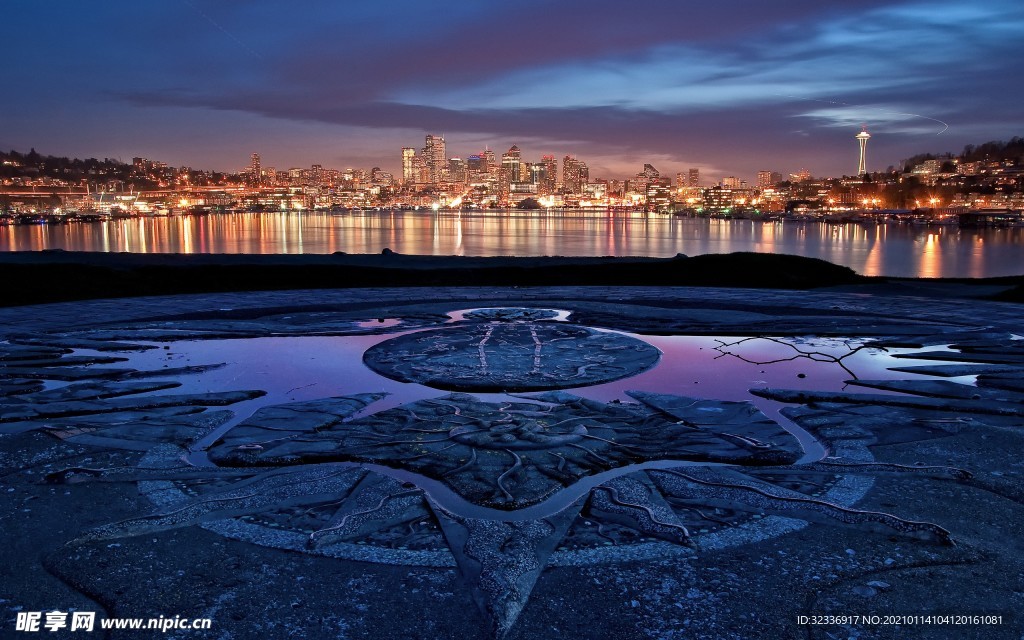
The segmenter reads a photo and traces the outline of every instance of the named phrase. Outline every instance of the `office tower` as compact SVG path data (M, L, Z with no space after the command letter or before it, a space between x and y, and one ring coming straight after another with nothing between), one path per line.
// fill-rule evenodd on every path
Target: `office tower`
M483 154L483 158L485 162L486 171L489 176L495 176L499 167L494 152L487 147L486 146Z
M858 169L858 176L867 173L866 164L866 145L871 136L866 130L866 125L864 125L861 132L854 137L858 140L860 151Z
M758 172L757 176L758 180L757 184L759 189L766 189L774 187L777 184L782 181L782 174L775 171L762 170Z
M543 155L541 161L545 168L543 181L540 184L540 193L543 195L550 195L556 192L557 184L557 161L553 155Z
M446 177L447 171L447 164L446 145L443 137L429 134L425 138L425 145L422 152L424 163L428 170L429 176L429 180L433 185L443 181Z
M589 180L589 169L585 163L568 155L563 158L563 189L566 193L579 194L583 192L585 186Z
M688 171L688 187L700 187L700 174L698 168L690 168Z
M450 181L456 183L465 183L467 180L467 163L458 157L453 157L448 160L448 176Z
M810 181L812 178L811 172L805 168L801 168L800 171L795 174L790 174L791 180L798 182L803 182Z
M733 176L727 176L722 179L721 186L724 188L735 189L740 187L740 178Z
M518 146L514 145L507 152L502 155L501 167L508 171L509 178L511 182L522 182L521 152Z
M251 154L250 166L249 169L250 181L253 186L259 186L262 181L262 176L261 159L259 154L255 152Z
M414 148L408 147L402 147L402 180L403 184L412 184L416 182L416 175L414 165L414 160L416 156Z

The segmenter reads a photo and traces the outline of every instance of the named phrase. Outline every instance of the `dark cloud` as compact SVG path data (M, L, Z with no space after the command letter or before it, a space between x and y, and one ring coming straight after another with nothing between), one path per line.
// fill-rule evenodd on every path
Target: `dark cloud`
M820 172L846 172L851 130L862 117L872 126L874 156L889 164L914 153L1018 134L1024 122L1017 107L1024 92L1016 82L1024 8L1009 0L974 3L958 0L765 3L742 0L701 3L653 0L638 6L607 0L558 2L524 0L514 3L428 3L413 0L372 3L313 2L286 8L276 3L185 0L169 3L110 2L99 5L48 2L22 3L6 15L11 34L8 71L20 89L0 102L0 115L25 132L12 137L59 150L69 135L83 141L117 133L123 139L136 134L159 157L161 130L168 148L181 148L182 123L191 118L206 135L192 144L196 155L188 164L209 166L252 149L252 132L262 127L280 132L263 137L280 145L284 132L296 163L303 147L322 149L324 135L349 135L361 158L395 169L397 130L406 131L413 147L427 131L499 146L526 139L548 147L545 151L629 157L652 156L749 172L767 165L783 169L807 165ZM939 126L928 118L949 122L950 130L932 141ZM325 160L309 156L301 164Z

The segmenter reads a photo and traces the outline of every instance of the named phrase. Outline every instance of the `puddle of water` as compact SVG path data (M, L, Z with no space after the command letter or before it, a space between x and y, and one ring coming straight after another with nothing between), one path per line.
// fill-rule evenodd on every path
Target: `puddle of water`
M629 334L660 349L663 358L652 368L633 377L564 391L600 401L633 401L624 392L635 390L722 400L749 401L796 436L805 449L804 462L822 458L828 453L814 438L779 413L785 404L751 395L748 389L767 386L798 389L841 391L846 380L856 377L864 379L926 379L931 377L891 371L887 368L935 362L893 358L896 353L910 353L917 349L863 349L850 353L859 343L827 338L749 338L702 336L644 336ZM125 354L129 361L118 365L146 369L217 363L227 363L223 368L178 378L182 386L153 394L200 393L256 388L267 392L265 396L226 407L235 413L230 421L194 445L193 463L206 464L204 450L229 429L254 413L260 407L291 402L367 392L386 392L390 395L367 408L361 415L377 412L421 399L444 396L448 391L388 379L364 366L361 355L370 347L408 331L387 334L360 336L279 337L163 342L159 349ZM501 402L510 398L502 394L476 393L483 401ZM972 376L950 379L970 384ZM895 393L869 389L855 389L867 393Z
M451 311L446 313L450 317L449 323L467 321L466 314L479 311L502 310L513 307L482 307L480 308L470 308ZM552 321L567 322L571 311L567 310L549 308L533 307L529 307L530 310L537 311L549 311L555 313L554 317L544 319L544 321Z
M393 327L399 325L402 321L396 318L380 318L380 319L357 322L356 325L360 328L368 329L387 328Z

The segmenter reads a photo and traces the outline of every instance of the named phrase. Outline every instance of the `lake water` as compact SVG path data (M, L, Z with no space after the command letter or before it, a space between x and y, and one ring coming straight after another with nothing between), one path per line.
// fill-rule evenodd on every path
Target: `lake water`
M378 253L386 247L403 254L481 256L640 256L663 257L744 251L792 254L819 258L850 267L861 274L912 277L985 277L1024 274L1024 228L960 229L954 226L889 225L675 218L669 215L639 212L550 211L472 212L388 211L292 213L237 213L114 220L104 222L0 226L0 250L60 250L153 253L232 253L277 254Z

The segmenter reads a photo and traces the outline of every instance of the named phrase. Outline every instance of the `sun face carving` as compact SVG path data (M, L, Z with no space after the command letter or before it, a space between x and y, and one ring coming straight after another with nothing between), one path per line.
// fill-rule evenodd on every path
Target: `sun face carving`
M661 354L655 347L624 334L601 331L573 324L539 321L530 314L510 314L513 320L504 320L502 314L494 313L483 318L467 313L468 323L400 336L374 346L363 355L367 366L384 376L405 382L414 382L445 390L487 392L536 391L588 386L636 375L656 364Z

